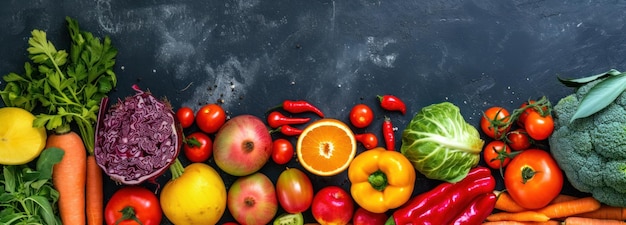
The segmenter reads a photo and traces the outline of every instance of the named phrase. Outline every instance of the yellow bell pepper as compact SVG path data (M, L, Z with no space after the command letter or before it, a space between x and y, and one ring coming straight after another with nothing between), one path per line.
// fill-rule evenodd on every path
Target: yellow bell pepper
M397 151L389 151L380 147L362 152L355 157L348 168L348 177L352 184L350 189L352 197L359 206L371 212L378 213L383 213L390 209L398 208L409 200L413 192L416 174L415 169L407 158Z

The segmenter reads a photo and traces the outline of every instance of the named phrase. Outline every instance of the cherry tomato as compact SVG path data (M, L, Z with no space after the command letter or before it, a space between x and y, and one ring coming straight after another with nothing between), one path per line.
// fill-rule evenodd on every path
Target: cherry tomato
M107 225L117 224L118 225L135 225L140 223L132 219L134 217L144 225L159 225L162 219L162 213L159 200L153 192L146 188L139 186L125 186L115 192L108 201L105 207L104 214L105 220ZM117 223L125 214L131 218L123 220Z
M213 145L212 141L209 136L208 136L202 132L195 132L185 137L185 142L183 148L185 156L192 162L203 162L207 160L211 157L212 153Z
M223 108L219 105L211 103L203 106L199 110L196 114L196 123L199 128L206 133L211 134L217 132L226 121L226 114Z
M279 204L287 213L300 213L306 211L311 206L314 194L312 183L306 174L297 168L286 168L279 176L276 182L276 193Z
M366 133L358 134L355 135L355 139L361 143L365 148L369 150L378 146L378 139L376 135L370 132Z
M288 163L293 157L294 153L294 149L292 143L289 141L285 139L280 138L275 140L274 141L272 145L272 153L271 157L274 162L280 165Z
M518 116L517 123L519 126L523 127L528 116L532 111L536 111L536 109L532 107L528 108L527 108ZM529 100L525 102L520 106L520 109L525 107L531 104L536 104L536 101L534 100ZM548 109L548 107L547 106L544 106L540 109L543 110L545 113Z
M365 104L356 104L352 109L349 115L352 125L356 127L357 128L364 128L368 126L373 122L374 116L373 112L371 108Z
M511 149L504 141L495 140L490 142L486 145L483 150L483 157L485 161L488 166L494 169L499 169L503 168L507 166L511 159L508 155L511 153Z
M523 150L527 149L532 145L531 140L528 134L525 129L521 128L519 128L513 131L512 131L507 134L507 142L510 147L514 150Z
M194 116L194 110L189 107L182 107L178 109L176 113L176 116L180 123L183 128L187 128L193 125L195 119Z
M504 182L506 190L510 193L511 197L521 206L528 209L536 209L544 207L548 204L561 192L563 184L563 175L558 165L548 152L540 149L528 149L521 152L513 158L506 168L504 176Z
M484 113L480 121L480 126L482 130L487 136L492 138L499 139L505 134L507 133L510 128L509 123L510 115L509 111L502 107L495 106L491 107L484 111Z
M554 123L553 119L551 115L541 116L539 112L532 110L528 115L525 122L524 127L530 137L535 140L544 140L548 138L552 133L554 129Z

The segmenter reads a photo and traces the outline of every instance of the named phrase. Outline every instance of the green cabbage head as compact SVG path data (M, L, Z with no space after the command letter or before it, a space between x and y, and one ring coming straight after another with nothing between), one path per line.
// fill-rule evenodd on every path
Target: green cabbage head
M403 132L402 139L401 153L407 157L412 163L416 170L423 174L428 178L455 183L465 178L471 168L475 167L478 163L484 142L481 138L477 129L465 121L457 106L449 102L443 102L424 107L413 118Z

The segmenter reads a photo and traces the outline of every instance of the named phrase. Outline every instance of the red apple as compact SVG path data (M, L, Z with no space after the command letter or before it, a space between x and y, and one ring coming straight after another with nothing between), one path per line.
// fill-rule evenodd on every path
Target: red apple
M255 116L251 115L240 115L232 118L225 123L216 134L213 147L214 160L219 168L230 175L239 176L245 176L256 172L266 164L270 157L272 152L272 139L268 129L262 120Z
M323 225L344 225L349 223L352 218L354 210L354 204L350 194L340 187L336 186L326 186L318 191L314 196L311 208L313 216L317 222Z
M384 225L389 217L384 213L376 213L368 211L363 208L359 207L354 214L353 217L352 221L353 225Z
M261 173L255 173L250 175L238 178L230 187L227 196L227 204L229 211L233 217L238 223L247 225L262 224L268 224L276 214L278 209L278 204L273 183L267 176Z

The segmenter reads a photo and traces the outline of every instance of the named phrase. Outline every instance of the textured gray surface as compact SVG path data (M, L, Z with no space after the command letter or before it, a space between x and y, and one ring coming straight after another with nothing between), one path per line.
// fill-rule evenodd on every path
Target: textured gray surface
M130 1L95 0L41 1L4 1L0 3L0 73L21 72L26 56L27 40L32 29L44 29L58 48L67 48L68 42L64 16L70 16L78 20L82 28L100 36L108 35L119 50L116 67L119 85L111 95L112 99L132 94L131 85L135 83L159 96L167 97L175 108L184 105L197 109L204 103L223 100L223 105L230 115L251 114L263 117L266 109L286 99L306 99L318 106L330 117L346 120L350 109L357 102L372 105L377 114L374 124L365 130L379 133L383 115L391 116L398 130L397 137L416 111L429 104L448 100L456 104L470 123L477 125L482 110L494 104L514 108L527 99L545 95L554 102L571 91L558 83L556 76L579 77L624 67L624 27L626 15L620 10L626 6L623 1L500 1L496 0L474 1L449 0L403 1L264 1L256 0L224 1ZM388 93L399 96L407 102L409 113L405 116L381 111L377 106L375 95ZM312 177L316 190L330 183L349 188L345 173L331 178ZM437 183L418 176L416 194L431 188ZM283 168L270 162L262 171L274 179ZM107 182L107 197L118 187ZM227 184L234 182L234 177L223 175ZM169 175L164 175L159 181L165 183ZM289 166L298 166L294 159ZM226 214L223 221L231 220ZM312 220L308 211L307 219Z

